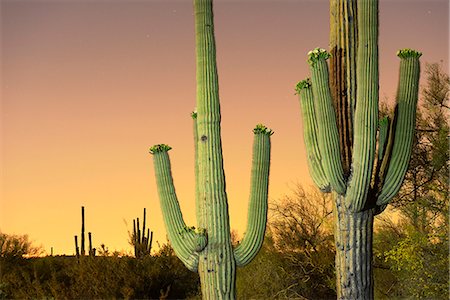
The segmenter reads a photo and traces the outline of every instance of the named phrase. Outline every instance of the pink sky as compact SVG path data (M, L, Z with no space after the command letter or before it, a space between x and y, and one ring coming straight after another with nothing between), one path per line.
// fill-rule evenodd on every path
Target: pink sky
M92 231L95 248L104 243L112 250L131 250L127 243L127 230L131 230L133 217L141 216L143 207L147 208L148 224L160 243L166 241L156 189L152 160L147 148L158 143L166 143L172 146L171 155L175 185L187 224L195 225L192 128L190 114L195 105L195 72L193 11L191 1L107 1L63 0L57 1L1 0L1 118L2 192L0 206L0 230L5 233L28 234L38 245L42 244L48 253L53 246L55 254L74 253L73 236L80 233L80 206L86 206L86 230ZM274 201L287 194L297 182L307 186L312 185L307 170L298 102L293 90L296 82L308 76L306 53L316 47L328 48L328 2L299 0L265 1L219 1L215 2L215 22L222 116L223 148L231 224L241 235L245 229L250 174L252 129L260 121L273 129L270 199ZM422 63L443 61L444 67L448 66L449 5L447 0L381 0L380 8L380 98L393 99L397 83L398 59L395 54L399 48L414 48L423 51Z

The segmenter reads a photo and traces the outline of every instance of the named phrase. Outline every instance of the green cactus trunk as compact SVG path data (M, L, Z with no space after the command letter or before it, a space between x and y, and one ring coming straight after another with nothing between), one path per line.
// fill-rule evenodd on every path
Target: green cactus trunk
M372 244L373 220L375 215L382 212L400 188L409 162L414 133L420 68L419 61L421 53L410 49L401 50L397 54L401 60L397 103L393 120L386 119L378 120L378 0L330 0L330 40L331 52L330 75L326 61L330 56L324 49L316 49L310 52L308 60L311 66L311 78L300 82L297 86L302 111L304 126L304 137L311 176L316 185L324 192L335 191L335 232L336 254L337 293L339 299L373 299Z
M168 151L170 147L163 144L156 145L149 150L154 156L154 164L158 190L165 223L170 241L178 257L191 271L199 271L203 299L235 299L236 267L248 264L257 254L263 243L267 217L268 179L269 175L271 130L262 125L257 125L253 131L254 135L250 201L249 202L247 231L238 247L232 249L224 169L223 164L220 125L221 121L214 30L212 0L194 0L196 43L197 112L192 113L194 121L196 204L197 228L186 226L181 213L173 182Z
M197 151L199 195L200 215L198 221L198 228L208 228L208 245L205 250L200 253L199 264L199 272L203 296L208 299L229 298L233 297L235 293L235 261L233 257L233 250L231 245L227 198L225 187L225 177L223 169L223 164L220 125L221 120L218 87L218 78L216 64L216 58L212 4L211 1L194 1L197 63L197 136Z
M335 238L336 254L335 261L337 288L337 299L373 299L373 281L372 258L372 239L374 210L370 209L357 212L348 211L344 203L350 200L336 194L334 212L335 228Z

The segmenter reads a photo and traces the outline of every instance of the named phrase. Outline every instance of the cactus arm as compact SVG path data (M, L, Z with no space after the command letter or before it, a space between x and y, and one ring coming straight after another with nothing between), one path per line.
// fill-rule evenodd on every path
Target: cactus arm
M314 105L313 92L312 94L311 81L308 79L298 82L296 89L297 93L299 96L299 101L300 103L304 129L303 131L304 135L304 140L306 148L308 167L312 180L321 191L326 192L330 192L330 185L325 175L322 164L322 160L318 143L317 130L318 125Z
M144 243L146 227L146 208L144 208L143 213L143 219L142 234L142 243Z
M234 250L234 256L237 266L245 266L256 256L263 243L266 226L268 205L268 193L270 161L270 149L271 151L270 137L274 132L263 125L257 125L254 131L253 155L251 177L251 190L248 211L248 222L245 236L242 241Z
M379 136L378 141L379 146L378 155L378 160L381 162L383 158L385 151L388 138L388 135L390 124L391 123L389 117L385 116L380 120L379 125Z
M312 86L315 102L315 109L317 118L318 130L318 141L321 152L324 171L333 189L339 194L344 194L346 189L340 151L338 129L337 129L335 112L333 107L329 83L328 67L326 61L329 55L324 49L316 49L308 53L312 80Z
M171 242L175 252L182 262L192 271L196 271L198 267L198 260L199 256L197 252L197 243L206 239L206 234L202 233L197 234L190 228L186 226L181 212L175 191L171 170L169 156L167 152L171 148L166 145L156 145L149 150L153 155L157 187L165 224L170 242Z
M370 186L371 181L376 149L376 140L378 117L378 100L379 96L378 83L378 1L362 1L357 4L358 16L358 40L356 82L357 80L356 103L354 121L354 144L352 160L352 175L349 185L346 198L346 205L352 211L360 211L365 207Z
M401 59L400 66L400 76L397 97L398 113L398 117L395 128L395 137L392 152L383 186L377 200L377 205L383 205L388 203L396 195L400 188L409 164L414 135L419 84L420 66L419 58L422 53L409 49L399 50L398 55Z
M153 235L153 231L150 231L150 229L148 229L149 233L148 231L149 238L148 245L148 252L150 255L152 247Z
M390 122L388 117L383 119L380 125L379 144L380 149L378 155L378 164L375 171L374 190L375 194L378 195L383 185L388 165L391 158L392 150L394 143L394 135L396 124L398 112L398 106L397 104L394 110L393 120Z

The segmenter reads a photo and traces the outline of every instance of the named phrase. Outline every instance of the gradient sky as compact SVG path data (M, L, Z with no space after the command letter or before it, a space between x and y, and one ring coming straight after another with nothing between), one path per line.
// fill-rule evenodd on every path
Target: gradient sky
M73 236L80 233L80 206L86 206L86 230L92 232L95 248L104 243L110 250L129 251L127 231L132 228L132 219L142 214L142 208L147 207L148 223L160 243L167 241L156 190L152 159L147 149L158 142L172 145L171 157L176 188L186 223L195 226L192 125L190 115L195 105L194 19L191 1L175 1L1 0L1 155L2 189L0 207L0 230L5 233L26 234L49 253L52 246L55 254L74 254ZM294 84L308 75L306 53L316 47L328 47L328 2L299 0L264 1L248 0L234 1L215 1L215 27L222 113L222 136L231 224L241 235L245 230L251 159L252 128L260 121L273 129L270 199L275 200L289 193L296 183L313 185L307 170L298 100L294 93ZM393 100L397 83L399 59L394 55L399 48L414 48L423 51L422 62L442 62L448 68L449 4L448 0L381 0L380 8L380 97Z

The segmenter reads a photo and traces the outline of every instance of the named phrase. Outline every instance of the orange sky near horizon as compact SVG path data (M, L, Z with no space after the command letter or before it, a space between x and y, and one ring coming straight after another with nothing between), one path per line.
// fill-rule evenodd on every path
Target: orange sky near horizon
M176 189L186 223L195 226L193 138L190 113L195 107L195 51L193 10L191 1L175 1L1 0L1 170L0 231L9 234L27 234L49 254L52 246L55 254L74 254L74 235L80 235L82 204L86 210L86 232L91 231L95 248L104 243L111 250L131 252L127 230L132 230L132 218L141 217L143 208L147 207L147 223L153 232L155 241L166 242L149 147L162 142L172 146L170 153ZM263 123L273 129L269 199L273 201L287 194L298 183L307 186L313 185L307 169L298 101L294 89L295 83L309 75L305 53L316 47L328 48L328 2L301 0L266 1L241 0L237 1L219 0L214 2L215 28L222 114L222 137L231 226L241 234L245 231L251 166L252 130L257 123ZM380 99L393 99L397 83L399 61L395 54L399 48L413 48L423 52L422 63L443 61L444 68L448 66L449 4L447 0L380 0Z

